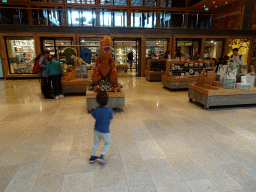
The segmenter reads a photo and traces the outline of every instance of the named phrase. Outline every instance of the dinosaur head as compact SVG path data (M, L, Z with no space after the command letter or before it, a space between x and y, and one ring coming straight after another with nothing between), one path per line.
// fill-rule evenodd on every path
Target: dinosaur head
M101 41L100 45L100 49L101 49L103 54L111 54L112 52L113 42L111 37L106 35L105 35Z

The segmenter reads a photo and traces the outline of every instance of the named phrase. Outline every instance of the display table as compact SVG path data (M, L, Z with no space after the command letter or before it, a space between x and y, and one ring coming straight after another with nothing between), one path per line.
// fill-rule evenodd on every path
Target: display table
M119 65L115 65L117 72L123 71L127 73L129 67L128 64L117 64Z
M162 75L166 73L165 72L157 71L146 71L145 74L146 80L150 81L151 82L161 82L162 78Z
M108 107L115 108L121 111L124 106L125 108L125 95L123 90L120 91L122 92L108 92L108 96L109 98L108 103ZM93 91L88 91L87 94L86 99L87 97L87 110L89 114L95 107L99 106L96 99L97 93Z
M191 84L190 86L189 84L189 89L188 93L189 101L191 102L194 100L204 105L204 109L209 109L210 106L218 106L237 105L252 104L256 104L256 88L246 90L238 89L225 89L221 88L218 90L206 89L202 87L199 87L193 84Z
M168 76L167 75L163 75L162 78L162 85L163 83L164 87L166 87L172 90L175 89L186 89L188 88L190 84L195 84L197 81L198 77L177 78Z
M195 72L201 73L202 70L203 72L203 67L205 66L199 67L200 66L194 67L186 67L183 65L187 62L185 61L167 61L166 64L166 72L162 77L162 84L166 87L172 90L175 89L188 89L190 84L194 84L197 82L198 78L198 76L195 76ZM182 78L180 78L172 77L175 76L174 73L177 75L183 73L185 74L188 70L192 69L194 73L189 76L185 76ZM176 65L181 66L179 70L171 70L171 65ZM203 61L201 61L191 61L194 63L199 63ZM205 70L208 71L213 70L210 68L208 69ZM173 75L174 76L171 76L169 75L170 71ZM211 65L214 65L211 60Z
M145 74L146 80L147 80L151 82L161 82L162 78L162 74L163 76L165 73L166 67L166 63L167 59L148 59L147 62L147 71L146 69Z
M67 81L63 81L63 80L61 81L62 85L62 92L63 94L72 93L86 93L87 89L87 87L89 84L89 80L84 78L76 78L75 80Z

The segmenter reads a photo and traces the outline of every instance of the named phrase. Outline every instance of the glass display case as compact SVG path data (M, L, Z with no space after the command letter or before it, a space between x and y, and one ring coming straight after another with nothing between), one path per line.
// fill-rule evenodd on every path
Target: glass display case
M8 56L9 68L11 74L31 74L35 72L33 72L34 60L36 56L35 53L35 48L34 41L33 37L6 37L5 40L6 40L7 52Z
M156 57L163 58L166 51L167 51L168 39L146 39L146 57L148 58L152 58Z
M229 39L229 51L227 56L231 57L233 54L233 50L234 48L238 48L238 53L242 55L243 55L244 63L245 64L247 64L249 52L250 40L248 39Z

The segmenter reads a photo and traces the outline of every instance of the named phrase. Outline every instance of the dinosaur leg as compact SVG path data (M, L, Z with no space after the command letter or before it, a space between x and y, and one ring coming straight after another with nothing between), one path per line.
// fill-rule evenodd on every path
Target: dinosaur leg
M97 91L98 90L97 86L99 83L101 79L101 75L98 70L99 69L95 68L92 70L92 79L94 86L94 90Z
M113 91L120 91L119 87L118 89L117 80L117 73L116 69L112 69L109 74L109 79L110 81L113 85Z

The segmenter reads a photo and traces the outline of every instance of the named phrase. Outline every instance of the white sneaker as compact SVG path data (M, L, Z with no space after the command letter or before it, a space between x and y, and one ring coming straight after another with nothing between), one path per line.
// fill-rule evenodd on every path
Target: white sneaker
M58 98L64 98L64 95L62 94L58 96L60 97Z
M59 96L55 96L55 99L58 100L59 98Z

